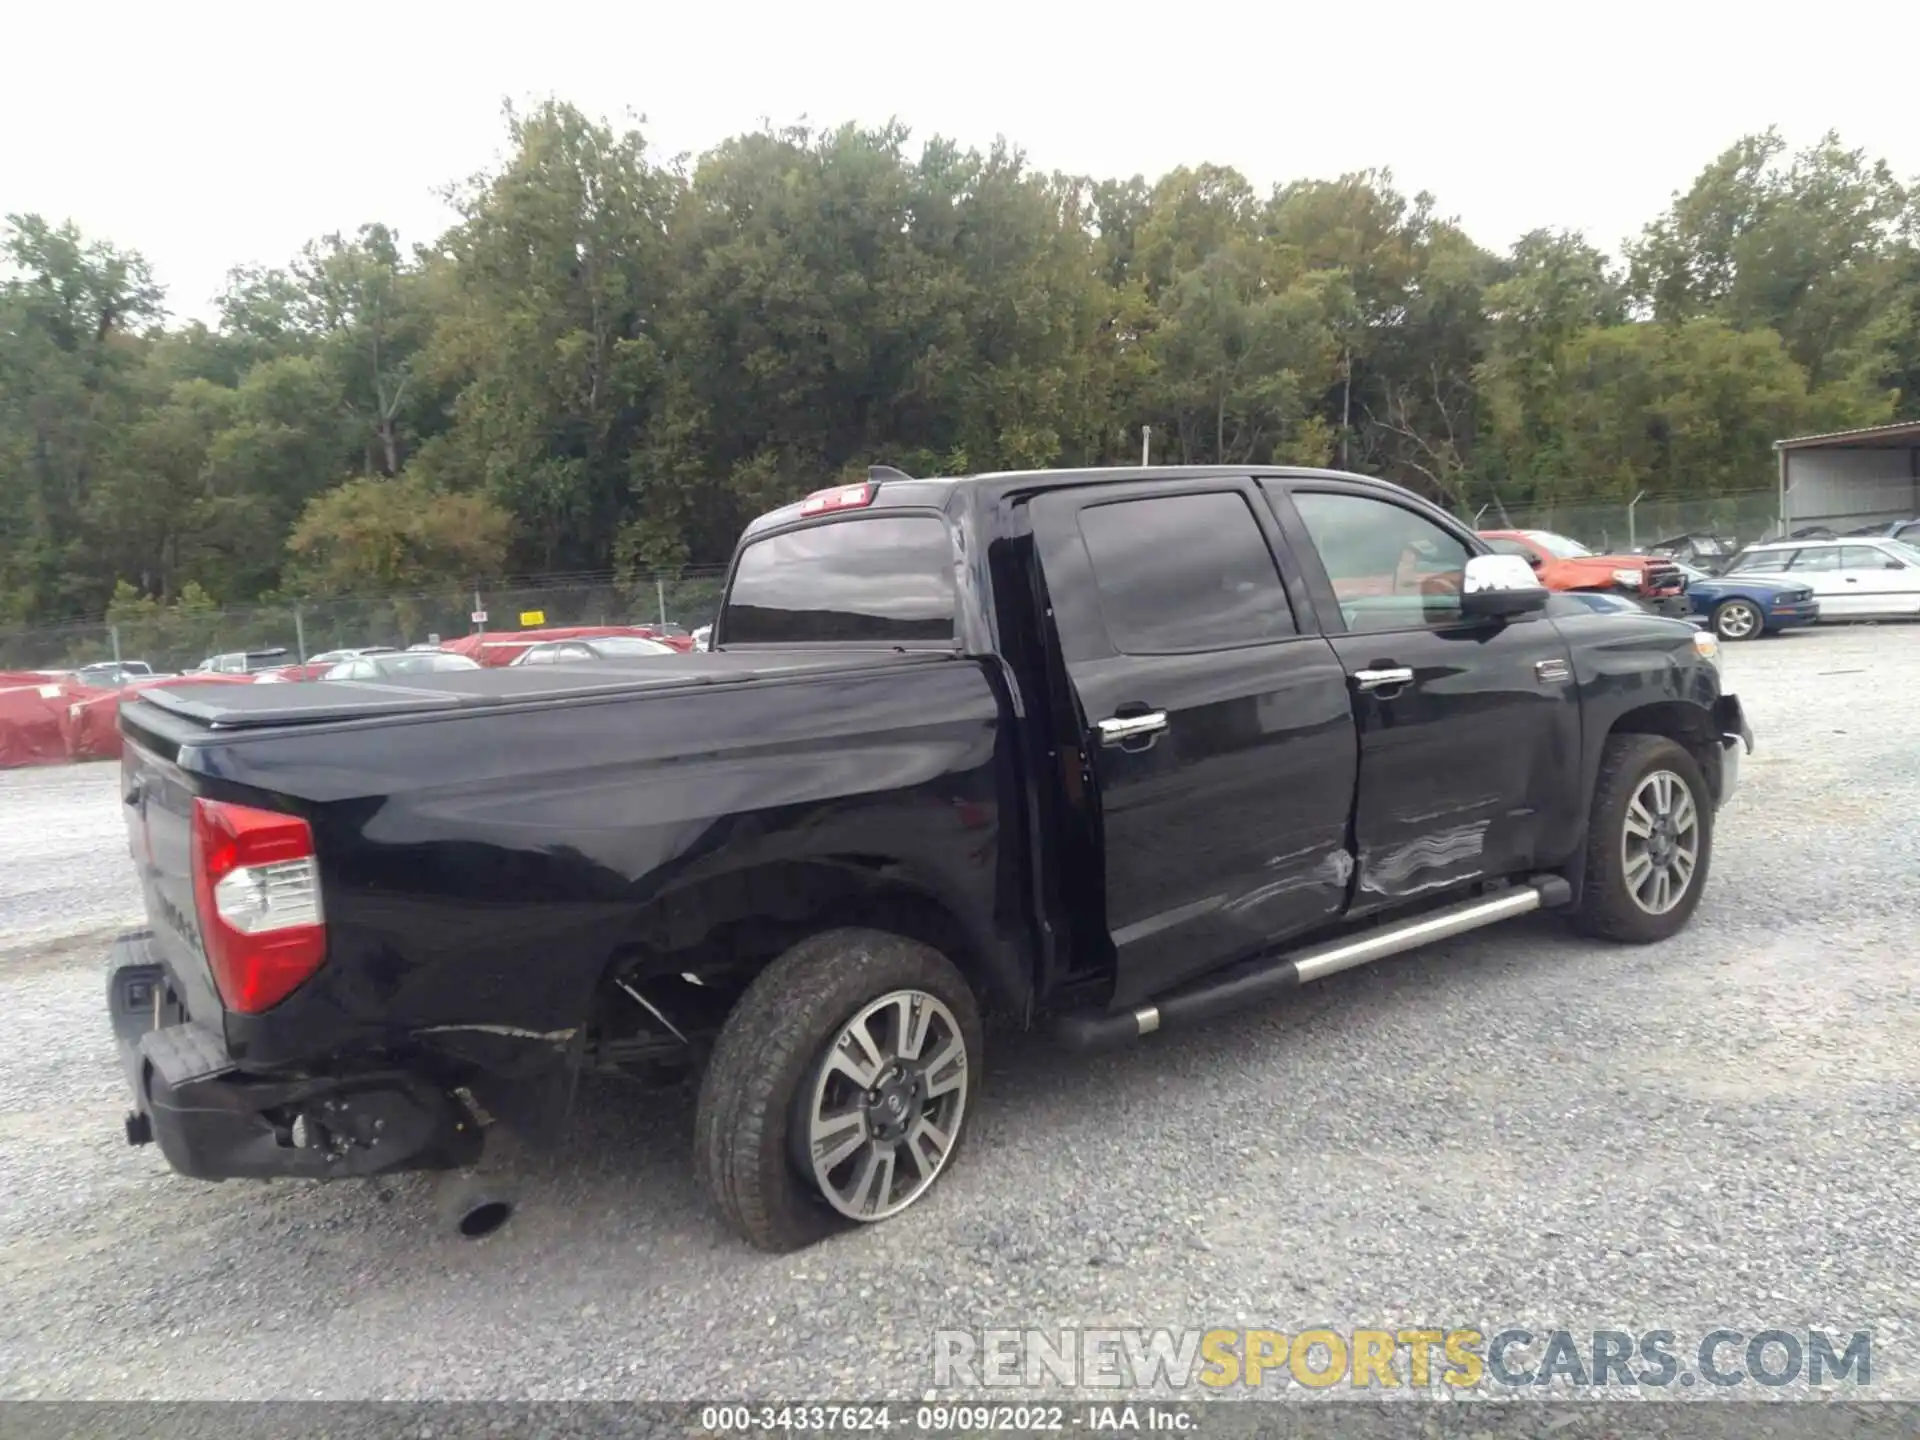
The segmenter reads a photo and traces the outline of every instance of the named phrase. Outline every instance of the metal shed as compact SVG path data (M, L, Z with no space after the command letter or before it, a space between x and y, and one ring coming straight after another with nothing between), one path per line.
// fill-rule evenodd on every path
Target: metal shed
M1783 533L1818 523L1841 531L1877 521L1920 517L1920 421L1783 439L1775 442L1778 461L1779 509Z

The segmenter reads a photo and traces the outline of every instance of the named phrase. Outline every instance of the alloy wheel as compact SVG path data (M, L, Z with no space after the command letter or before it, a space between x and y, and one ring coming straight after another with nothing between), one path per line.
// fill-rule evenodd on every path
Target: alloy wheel
M1745 602L1733 602L1722 607L1717 619L1717 629L1722 638L1730 640L1742 640L1750 637L1759 627L1760 618L1754 607Z
M1629 895L1639 909L1650 915L1666 914L1682 901L1690 890L1698 865L1701 841L1700 812L1686 780L1669 770L1655 770L1640 782L1628 804L1622 838L1622 869Z
M949 1006L922 990L898 990L882 996L863 1007L828 1045L807 1109L807 1159L822 1196L840 1213L856 1221L875 1222L899 1213L928 1190L952 1152L963 1121L971 1080L964 1033Z

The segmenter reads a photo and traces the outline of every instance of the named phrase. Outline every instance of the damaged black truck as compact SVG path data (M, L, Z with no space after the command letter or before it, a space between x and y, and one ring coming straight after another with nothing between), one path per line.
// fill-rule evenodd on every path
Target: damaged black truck
M553 1135L583 1073L699 1082L693 1163L727 1221L756 1246L787 1250L913 1204L949 1166L973 1118L987 1012L1088 1050L1220 1014L1332 973L1538 909L1562 910L1581 931L1626 942L1657 942L1686 925L1707 882L1716 814L1753 739L1736 698L1722 691L1715 642L1682 621L1575 606L1443 511L1392 485L1351 475L1291 469L1167 468L912 478L884 470L761 517L738 544L709 653L350 682L150 690L122 708L124 810L149 924L115 943L107 999L133 1099L126 1129L189 1177L340 1177L471 1166L492 1123Z

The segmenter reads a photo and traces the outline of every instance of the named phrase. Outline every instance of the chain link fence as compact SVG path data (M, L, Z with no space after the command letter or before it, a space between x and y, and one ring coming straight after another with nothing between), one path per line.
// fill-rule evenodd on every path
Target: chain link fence
M623 579L608 575L533 578L398 595L297 600L277 604L228 608L144 603L106 619L0 632L0 671L66 671L104 662L142 662L158 673L186 671L221 653L285 649L287 664L337 649L441 643L483 630L507 632L543 627L597 625L676 625L688 631L712 622L724 586L724 566Z
M1494 502L1465 517L1479 530L1534 529L1558 533L1578 541L1598 553L1628 553L1690 534L1717 536L1737 547L1773 538L1779 529L1777 492L1768 488L1709 497L1642 494L1637 500L1506 507Z

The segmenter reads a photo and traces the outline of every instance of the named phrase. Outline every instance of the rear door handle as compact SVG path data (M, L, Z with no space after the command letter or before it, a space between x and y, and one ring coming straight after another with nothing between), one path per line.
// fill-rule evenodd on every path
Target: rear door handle
M1412 683L1415 671L1407 667L1394 668L1368 669L1353 672L1352 678L1359 689L1369 692L1400 687Z
M1154 711L1141 714L1110 717L1097 722L1102 745L1117 746L1151 737L1168 730L1168 717L1165 711Z

